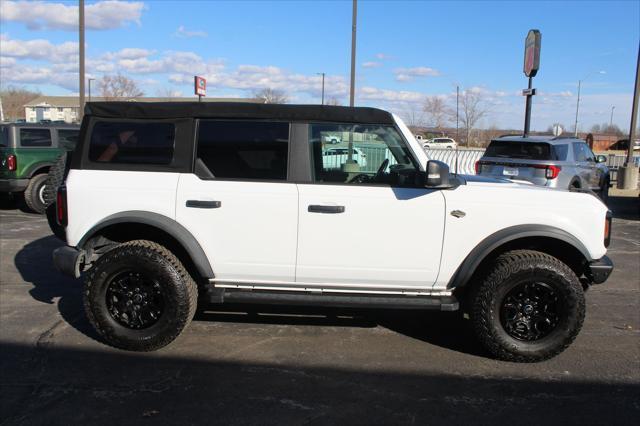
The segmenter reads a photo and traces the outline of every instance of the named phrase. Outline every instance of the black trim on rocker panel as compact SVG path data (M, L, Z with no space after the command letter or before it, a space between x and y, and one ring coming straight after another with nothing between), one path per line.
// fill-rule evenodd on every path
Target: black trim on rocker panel
M517 239L531 237L541 237L550 238L562 241L569 244L575 248L588 260L590 260L590 256L587 250L579 240L570 234L563 230L549 226L543 225L519 225L503 229L493 234L486 238L472 250L459 267L446 288L450 288L463 287L467 284L482 261L494 250L504 244Z
M120 223L138 223L152 226L162 230L177 240L184 248L191 258L202 277L207 278L214 278L214 274L208 259L202 248L193 235L185 228L175 221L167 217L155 213L140 211L126 211L109 216L89 230L78 243L77 247L83 249L87 241L100 230L112 225Z

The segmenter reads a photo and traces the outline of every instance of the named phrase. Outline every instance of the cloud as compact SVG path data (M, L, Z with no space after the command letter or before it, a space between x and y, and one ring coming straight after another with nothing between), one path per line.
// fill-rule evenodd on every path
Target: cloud
M395 79L400 82L407 82L412 81L416 78L421 77L426 77L428 76L432 77L439 76L440 72L432 68L426 67L415 67L411 68L398 68L394 70Z
M1 21L22 23L32 30L47 29L77 31L78 27L78 6L60 3L37 1L20 1L4 0L0 3ZM144 3L113 0L107 0L85 5L85 27L89 30L107 30L122 27L130 23L141 24L141 17Z
M115 52L109 52L103 55L103 58L107 60L122 59L135 59L144 58L154 54L155 51L145 49L137 48L125 48Z
M381 60L386 60L391 58L392 57L383 53L378 53L375 55L376 59Z
M368 61L370 62L364 62L362 65L363 68L378 68L382 66L383 64L380 62L372 61Z
M6 57L35 60L46 60L55 63L77 61L78 51L78 42L66 42L55 45L45 39L23 40L10 39L8 36L4 35L2 39L2 55Z
M395 103L400 102L404 103L409 102L423 102L426 96L422 93L410 91L397 91L365 86L358 90L358 94L357 98L360 100L368 100L388 102Z
M173 35L176 37L181 38L187 38L200 37L204 38L208 36L208 35L205 31L197 30L188 30L182 25L181 24Z

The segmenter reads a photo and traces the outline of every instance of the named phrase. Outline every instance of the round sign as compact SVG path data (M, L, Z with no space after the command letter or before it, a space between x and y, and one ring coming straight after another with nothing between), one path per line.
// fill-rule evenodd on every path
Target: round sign
M553 127L553 135L557 137L558 136L560 136L563 132L564 130L562 126L558 124L554 124Z

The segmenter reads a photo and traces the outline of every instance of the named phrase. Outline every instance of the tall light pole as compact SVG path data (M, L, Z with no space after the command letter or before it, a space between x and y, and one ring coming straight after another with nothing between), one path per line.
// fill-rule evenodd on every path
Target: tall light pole
M639 171L638 167L634 162L633 158L634 142L636 139L636 130L638 114L638 108L640 101L640 45L639 43L636 71L636 75L632 109L631 115L627 155L624 166L618 169L617 187L621 189L638 189Z
M84 4L84 0L79 0L79 102L78 121L82 121L85 102L85 27Z
M456 89L456 142L459 143L459 87L457 84Z
M325 85L325 73L323 72L321 73L317 73L317 75L321 75L322 77L322 90L321 101L321 105L324 105L324 101Z
M610 121L609 130L611 130L612 126L613 117L615 106L612 106L611 110L611 114Z
M92 78L89 78L88 81L88 101L91 102L91 82L96 80Z
M575 127L575 131L574 135L577 139L578 135L578 125L579 107L580 101L581 83L589 77L595 73L596 72L592 72L588 74L587 75L587 76L578 81L577 103L576 106ZM598 74L606 74L606 72L604 71L597 71Z
M357 18L357 0L353 0L352 7L352 31L351 54L351 67L350 90L350 106L353 107L354 105L355 91L355 71L356 49L356 40Z

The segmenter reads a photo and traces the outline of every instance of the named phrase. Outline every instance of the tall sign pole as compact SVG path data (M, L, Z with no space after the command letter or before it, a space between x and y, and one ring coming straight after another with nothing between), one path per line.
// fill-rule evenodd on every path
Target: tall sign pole
M81 121L84 113L85 99L85 28L84 5L84 0L79 0L79 100L78 121Z
M353 0L352 19L352 31L351 54L351 67L350 90L350 106L353 107L354 106L355 92L355 71L356 49L356 39L357 17L357 0Z
M536 75L539 68L541 44L541 33L537 30L533 29L529 31L525 41L525 50L523 72L528 78L528 88L522 91L524 96L526 96L524 132L522 136L527 137L530 132L530 128L532 101L532 97L536 94L536 90L532 86L532 78Z

